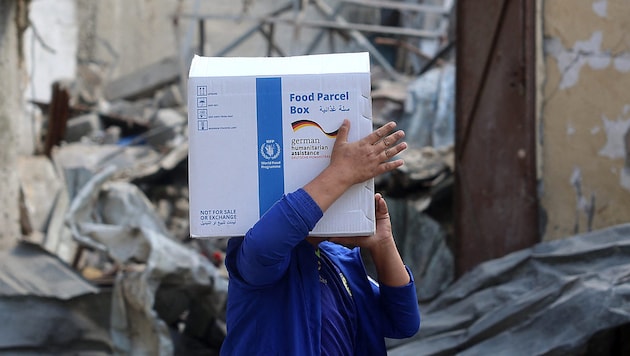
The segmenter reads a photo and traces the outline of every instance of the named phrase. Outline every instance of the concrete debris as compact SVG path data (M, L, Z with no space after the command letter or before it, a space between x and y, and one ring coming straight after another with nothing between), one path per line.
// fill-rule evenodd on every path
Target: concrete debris
M148 129L148 126L157 109L154 105L154 100L150 98L145 98L134 101L124 100L117 100L105 104L101 104L100 111L102 115L115 122L117 120L126 123L127 129L131 130L130 134L138 134Z
M67 123L64 139L67 142L76 142L81 141L82 138L86 136L90 137L97 134L102 131L103 125L97 113L89 113L70 119Z
M229 279L223 264L227 240L189 239L186 99L182 89L180 61L170 58L107 83L97 66L82 66L75 84L56 83L57 94L51 103L35 103L52 120L43 130L42 154L19 159L23 240L14 250L0 252L0 354L27 351L39 354L66 352L81 354L143 354L160 355L217 354L226 333L225 312ZM419 334L408 340L388 340L389 355L502 354L511 346L510 354L584 354L594 336L630 323L630 313L626 309L630 226L621 226L551 243L544 243L483 264L455 282L454 278L452 197L455 168L454 147L455 67L441 55L420 56L405 66L422 69L416 78L392 74L394 59L386 68L375 66L372 75L373 120L376 127L394 119L405 132L409 149L400 155L407 164L375 181L376 189L388 198L396 240L405 261L414 274L423 321ZM409 51L409 43L373 39L378 46L399 45ZM368 256L364 256L369 273L376 276ZM13 322L15 309L21 310L20 323ZM580 325L558 332L557 325ZM382 52L395 59L396 50ZM377 49L370 44L369 49L373 55ZM378 56L378 64L388 60Z
M23 253L0 258L0 320L11 318L3 310L21 308L29 320L35 320L43 327L35 333L36 323L26 323L20 328L0 327L0 353L27 349L39 354L61 350L82 354L217 354L226 333L225 308L229 280L224 264L227 239L205 240L189 238L187 107L180 77L183 72L178 59L169 58L112 81L104 81L105 72L97 65L81 65L76 81L55 83L59 94L52 103L33 102L52 121L42 127L44 154L20 158L20 166L23 241L18 249L31 251L29 257ZM410 144L429 127L436 132L422 145L413 144L404 157L408 164L393 174L379 178L376 188L390 198L395 225L394 230L405 259L418 277L419 303L433 300L453 282L453 259L448 247L450 218L443 203L448 200L454 166L449 141L452 98L447 95L450 68L440 61L439 66L424 79L413 80L401 75L391 76L391 66L386 70L374 67L373 82L374 127L393 120L407 126ZM73 330L55 329L55 317ZM25 297L19 300L9 298L17 289ZM415 120L429 120L431 116L442 116L430 123L414 123ZM14 283L4 275L14 275L26 285ZM37 265L32 263L35 254L42 261ZM46 283L30 279L47 277ZM70 336L65 340L61 334L67 331ZM429 112L432 104L439 112ZM413 114L423 110L423 117Z
M398 103L404 104L408 94L408 86L406 83L398 81L394 81L386 79L382 79L375 83L371 93L372 99L375 100L384 99Z
M439 150L429 146L421 148L409 148L400 154L400 158L405 159L405 164L397 170L390 174L385 182L380 183L382 189L386 190L390 195L397 196L408 196L414 193L423 193L432 197L437 190L450 186L454 171L454 152L452 146L445 149Z
M0 354L32 354L217 355L226 333L225 312L229 280L224 264L227 239L206 240L189 238L188 148L186 103L180 58L170 57L109 82L104 67L96 63L81 63L75 82L55 82L50 104L32 101L49 120L32 131L42 134L36 156L19 158L22 241L12 250L0 251ZM418 335L406 340L388 340L388 355L498 355L585 354L600 342L613 341L616 333L627 336L630 323L629 298L630 225L624 225L535 246L480 265L455 282L454 278L452 197L455 169L455 68L449 55L454 44L446 15L454 16L452 0L436 6L402 1L343 1L334 10L321 1L303 3L326 15L326 22L298 22L321 30L309 47L313 53L322 39L336 33L355 42L348 50L368 50L373 57L372 80L373 121L376 128L393 119L405 132L409 148L401 156L407 164L375 180L376 190L387 196L398 248L416 278L418 299L423 321ZM267 25L284 20L280 13L295 10L290 4L264 17L242 16L241 20L253 20L255 26L216 54L225 55L252 35L265 34ZM351 22L353 14L379 15L379 26ZM269 55L286 53L268 30ZM204 14L189 14L172 21L194 20L199 26L208 20ZM376 275L368 256L364 256L369 274ZM359 28L382 34L387 36L365 36ZM408 29L403 39L394 38L407 23ZM357 7L370 7L369 12L359 13ZM253 2L245 1L244 10ZM343 11L342 6L356 5Z
M106 84L104 90L104 95L107 100L113 101L119 99L137 99L141 97L151 96L155 94L155 90L178 81L181 73L179 65L180 62L178 57L170 57L159 61L151 65L141 69L131 74Z
M67 314L68 321L85 311L84 320L106 319L94 331L100 340L94 347L106 353L171 355L193 350L211 354L218 351L225 334L225 308L228 278L223 262L226 241L189 239L187 162L188 148L186 109L178 83L166 79L153 81L143 88L141 76L133 74L120 82L138 81L132 90L114 94L118 84L108 86L109 101L93 96L98 94L96 71L89 71L89 87L83 90L75 85L68 100L66 125L55 129L65 135L50 150L50 157L40 155L22 158L20 162L24 240L35 243L56 256L93 287L91 299L84 303L105 303L109 306L98 314L72 305L61 308L53 303L39 303L38 308ZM396 234L410 267L419 278L418 291L419 303L433 299L453 281L453 260L447 245L449 229L442 226L451 222L431 213L436 186L447 191L453 169L448 148L414 147L406 154L407 166L377 182L377 188L392 199ZM406 84L384 78L374 83L381 91L375 100L375 127L386 121L402 119ZM44 346L33 342L29 347L42 351ZM37 103L43 111L51 107L48 103Z
M185 125L187 122L187 118L186 114L171 108L165 108L163 109L159 109L149 123L149 128L155 130L156 134L147 137L147 143L155 147L174 147L183 142L185 137Z
M40 244L44 249L55 254L68 264L72 263L78 247L64 221L64 216L70 205L67 187L64 183L62 176L53 162L45 156L23 156L18 159L18 172L20 180L22 209L20 213L24 240Z
M50 218L50 214L57 200L56 198L60 193L63 184L57 173L51 160L44 156L25 156L18 159L18 175L20 183L22 202L25 209L25 214L22 219L23 224L22 229L28 234L33 231L46 232Z
M430 146L438 149L454 145L455 120L454 116L455 94L455 68L453 64L448 64L441 67L437 67L430 70L410 84L406 101L405 99L404 113L400 119L400 127L404 129L411 147L420 148Z
M171 85L161 89L157 90L154 97L155 105L159 108L167 108L182 107L185 105L183 97L179 85Z

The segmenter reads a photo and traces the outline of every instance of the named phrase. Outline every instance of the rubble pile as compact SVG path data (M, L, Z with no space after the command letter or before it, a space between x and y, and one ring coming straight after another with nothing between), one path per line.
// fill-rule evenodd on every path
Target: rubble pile
M51 339L45 344L23 342L35 348L130 354L212 354L218 352L225 333L225 302L229 280L223 264L226 239L201 240L189 238L188 211L187 120L182 81L162 74L156 81L141 81L155 71L165 71L163 65L143 69L103 88L99 86L102 81L93 70L72 82L57 82L53 96L50 103L35 103L47 119L41 130L41 154L21 158L19 165L21 188L23 242L15 251L27 249L41 261L64 271L64 275L76 275L69 281L79 292L69 296L56 295L53 289L47 296L55 303L45 302L39 308L50 310L62 302L69 321L77 317L77 304L99 328L86 334L78 332L63 340ZM431 300L452 281L453 259L447 246L448 218L437 221L425 212L435 205L432 199L448 199L453 169L452 150L448 145L436 148L411 144L405 157L407 164L397 172L376 181L377 190L390 197L397 239L410 266L419 277L418 289L420 300ZM375 127L394 119L408 130L427 126L406 121L424 119L409 116L420 107L410 107L408 101L413 96L405 82L395 82L375 75L374 80ZM38 292L25 288L21 293L34 299ZM40 333L54 335L53 325L47 325ZM16 346L0 342L0 351ZM6 295L0 287L0 308ZM98 332L91 342L85 342L88 336ZM425 100L425 105L436 105Z
M225 317L228 277L223 262L228 237L217 239L193 239L189 237L188 136L185 84L178 58L168 58L108 83L95 64L80 65L75 80L54 83L50 102L32 102L45 120L35 131L41 134L36 155L19 157L21 241L15 248L0 252L0 353L83 354L217 355L226 333ZM390 355L495 354L585 354L612 354L612 346L629 353L623 342L630 320L627 304L630 228L627 224L540 245L483 264L454 281L453 220L455 67L442 53L425 60L415 74L393 74L393 67L373 66L372 77L373 121L375 128L393 119L406 133L407 150L400 154L406 165L375 180L375 189L387 197L396 241L405 262L413 272L423 321L419 333L409 340L387 340ZM376 275L369 256L365 256L368 273ZM389 46L392 42L383 37L373 40ZM417 69L420 65L414 62L407 65ZM453 40L443 50L452 48Z

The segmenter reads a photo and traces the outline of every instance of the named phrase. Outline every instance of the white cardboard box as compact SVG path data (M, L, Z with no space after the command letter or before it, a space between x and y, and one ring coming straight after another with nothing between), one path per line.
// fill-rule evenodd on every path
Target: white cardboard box
M370 66L368 53L348 53L287 57L235 58L195 56L190 67L188 86L190 228L192 237L213 237L242 236L250 229L269 207L285 194L300 188L325 168L329 162L337 130L345 118L351 121L349 141L356 141L372 132L372 117L370 91ZM348 236L373 234L375 228L374 209L374 179L354 186L329 208L311 233L312 236Z

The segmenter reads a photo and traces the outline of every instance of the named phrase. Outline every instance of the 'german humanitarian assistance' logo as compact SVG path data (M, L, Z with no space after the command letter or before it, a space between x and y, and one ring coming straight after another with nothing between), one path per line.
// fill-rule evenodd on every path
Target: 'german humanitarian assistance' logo
M327 132L317 123L313 121L307 120L300 120L296 121L291 124L294 132L295 132L302 128L310 126L318 128L321 131L327 136L331 138L335 138L338 134L338 130L333 131L331 132Z

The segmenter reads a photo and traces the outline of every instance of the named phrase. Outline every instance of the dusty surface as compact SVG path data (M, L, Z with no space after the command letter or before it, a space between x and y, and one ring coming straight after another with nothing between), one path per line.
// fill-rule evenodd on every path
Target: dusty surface
M608 1L544 1L543 18L545 61L545 83L542 101L541 135L542 143L542 185L541 205L548 218L543 237L545 240L565 237L576 233L602 228L630 220L630 167L627 163L630 151L624 137L630 130L630 102L627 89L630 85L630 39L627 34L630 27L630 8L624 0Z

